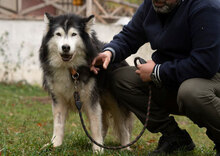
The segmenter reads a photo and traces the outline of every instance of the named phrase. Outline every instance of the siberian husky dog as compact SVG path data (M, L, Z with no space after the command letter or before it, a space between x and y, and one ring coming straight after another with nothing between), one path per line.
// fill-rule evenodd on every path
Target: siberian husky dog
M114 130L116 130L121 144L124 145L129 143L132 126L132 117L130 112L125 108L118 105L116 100L110 90L108 85L111 85L111 73L118 68L128 65L124 62L110 65L107 70L101 70L97 76L90 71L90 66L92 61L98 54L101 50L104 44L98 40L92 27L94 24L94 17L93 15L87 18L80 17L73 14L69 14L58 16L52 16L47 13L44 16L44 21L46 25L46 30L44 34L40 50L40 56L41 67L43 71L43 86L49 93L52 99L52 103L53 119L54 119L53 134L51 141L54 147L60 146L63 142L65 121L69 111L76 110L75 102L73 94L77 89L82 103L82 110L88 118L90 127L91 136L98 142L102 144L105 136L107 132L109 123L108 119L112 117L114 124ZM70 70L75 70L78 74L78 79L76 84L71 77ZM93 151L102 151L104 150L93 143Z

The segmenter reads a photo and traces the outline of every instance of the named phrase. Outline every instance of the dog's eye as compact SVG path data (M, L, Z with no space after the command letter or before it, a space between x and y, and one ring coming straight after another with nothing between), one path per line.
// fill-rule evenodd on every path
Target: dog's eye
M59 33L56 33L57 36L61 36L61 33L57 32Z
M76 36L77 34L76 33L72 33L72 36Z

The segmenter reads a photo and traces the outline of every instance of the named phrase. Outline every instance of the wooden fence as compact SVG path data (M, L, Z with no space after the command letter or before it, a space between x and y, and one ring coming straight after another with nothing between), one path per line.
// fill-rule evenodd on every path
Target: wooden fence
M0 0L0 19L20 19L41 20L43 17L44 12L48 12L53 14L58 15L66 13L74 13L83 16L88 16L92 14L94 14L99 22L106 23L108 23L116 20L123 16L132 16L138 7L138 5L137 4L133 4L122 0L80 0L83 2L78 5L76 5L76 0L9 0L11 1L5 0ZM3 4L4 1L8 1L4 3ZM10 7L13 6L15 7Z

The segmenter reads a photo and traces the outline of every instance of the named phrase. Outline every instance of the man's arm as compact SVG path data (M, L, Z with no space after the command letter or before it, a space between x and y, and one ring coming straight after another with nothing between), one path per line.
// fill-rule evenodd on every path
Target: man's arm
M191 32L192 44L192 49L190 53L190 56L185 59L170 61L164 63L160 65L159 72L160 77L163 83L169 85L176 84L180 84L186 79L199 77L200 78L212 78L219 69L220 65L220 15L219 2L215 2L219 5L215 7L208 6L194 10L190 16L189 20Z
M132 54L137 52L138 48L148 41L147 40L147 39L144 32L143 25L144 20L146 16L147 11L148 11L150 6L149 4L150 1L145 0L134 15L131 21L125 26L124 26L122 31L114 37L112 41L104 47L104 51L111 51L113 56L112 57L112 61L117 62L118 62L125 59Z

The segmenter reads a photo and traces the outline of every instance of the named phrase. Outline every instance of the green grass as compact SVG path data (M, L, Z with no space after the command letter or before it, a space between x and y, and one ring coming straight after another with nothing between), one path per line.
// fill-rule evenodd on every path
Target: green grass
M41 150L42 146L50 141L52 134L52 130L53 122L50 101L47 96L47 93L43 91L40 87L34 86L15 84L8 85L0 83L0 155L77 155L89 156L93 155L90 142L84 133L79 120L78 114L71 113L67 122L65 132L64 142L62 146L56 149L49 147ZM198 127L185 117L179 117L175 116L181 128L187 129L196 144L196 149L191 152L178 152L171 155L174 156L189 156L202 156L213 155L216 153L212 150L214 145L205 134L205 129L200 129ZM141 155L146 155L156 147L160 134L152 134L146 130L146 131L140 140L136 144L131 147L133 151L113 151L105 150L104 155L112 156L113 155L117 156L121 155L126 156ZM105 140L105 144L110 145L119 145L111 130ZM131 139L134 139L142 129L142 126L138 120L135 120L135 124ZM86 122L87 126L88 122Z
M124 0L131 3L140 4L144 1L142 0Z

